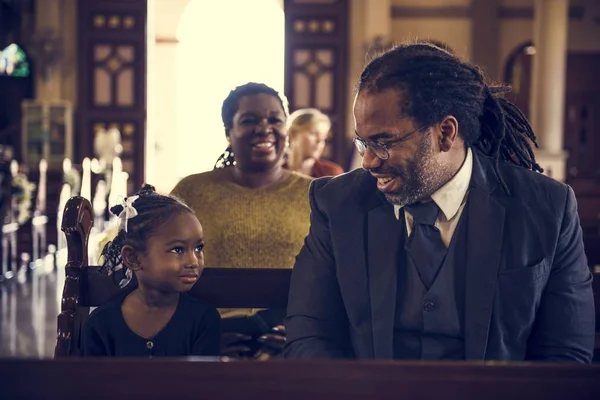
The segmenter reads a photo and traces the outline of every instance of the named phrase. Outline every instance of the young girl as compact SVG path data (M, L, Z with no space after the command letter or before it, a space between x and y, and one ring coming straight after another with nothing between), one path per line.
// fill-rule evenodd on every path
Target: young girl
M111 212L120 218L120 229L116 238L105 246L102 253L104 257L103 268L111 274L118 270L129 278L134 274L138 285L132 290L128 291L93 311L84 327L83 338L83 355L88 356L215 356L219 354L220 330L220 316L216 309L203 301L191 297L187 293L197 281L204 266L202 227L192 210L177 198L157 194L152 186L146 185L142 190L119 205L111 208Z

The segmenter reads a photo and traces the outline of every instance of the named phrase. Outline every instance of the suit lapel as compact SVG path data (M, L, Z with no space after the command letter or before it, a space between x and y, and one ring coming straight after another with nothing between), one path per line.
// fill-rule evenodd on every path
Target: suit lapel
M466 272L465 315L465 356L467 360L484 360L486 350L501 254L505 219L505 208L491 195L497 184L497 180L491 178L495 177L495 173L489 161L479 156L475 156L474 163L472 182L468 197L468 246Z
M396 219L392 206L386 200L383 204L371 210L368 215L368 262L369 284L373 337L373 349L375 358L392 358L393 352L393 327L396 302L398 255L400 248L401 237L404 222Z

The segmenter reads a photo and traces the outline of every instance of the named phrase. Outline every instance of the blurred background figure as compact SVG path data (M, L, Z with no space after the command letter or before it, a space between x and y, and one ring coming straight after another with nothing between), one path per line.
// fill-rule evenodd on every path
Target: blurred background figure
M289 141L289 151L286 163L286 168L315 178L326 176L334 176L344 173L343 167L333 162L326 160L320 158L325 148L327 138L330 132L331 126L331 122L328 116L316 109L312 108L300 109L291 114L288 131Z

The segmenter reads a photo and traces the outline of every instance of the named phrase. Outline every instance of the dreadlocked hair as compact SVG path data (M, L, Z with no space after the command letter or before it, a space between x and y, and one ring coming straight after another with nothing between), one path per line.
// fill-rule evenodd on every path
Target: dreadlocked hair
M103 259L100 271L110 274L119 270L125 275L127 268L121 257L122 246L128 245L141 252L146 251L147 240L160 229L162 225L174 217L183 213L195 214L193 210L178 198L170 195L162 195L156 192L154 187L146 184L134 195L139 196L132 204L138 214L127 221L127 231L120 228L116 237L105 245L101 253ZM121 205L115 205L109 211L117 217L125 208Z
M229 131L233 126L233 120L239 106L239 101L242 97L259 94L266 94L276 97L280 102L286 116L287 117L289 113L288 102L284 96L274 89L262 83L249 82L243 85L239 86L232 90L223 102L221 112L222 121L225 129L226 136L229 136ZM231 146L228 146L224 152L220 155L215 164L214 169L235 165L235 158Z
M430 43L422 43L416 42L397 45L372 59L361 74L357 90L375 93L388 89L398 89L402 94L402 102L400 106L402 117L412 117L422 126L430 126L438 122L446 115L453 115L459 123L461 135L467 146L472 146L495 160L495 170L506 193L510 193L499 171L499 161L511 163L535 171L544 172L536 161L531 144L538 146L535 134L522 112L513 104L502 96L511 90L509 86L498 85L488 86L481 68L463 61L452 53Z

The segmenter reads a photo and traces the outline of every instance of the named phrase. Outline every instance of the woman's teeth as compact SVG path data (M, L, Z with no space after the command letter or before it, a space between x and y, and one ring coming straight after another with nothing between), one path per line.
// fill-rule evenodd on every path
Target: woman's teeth
M273 143L269 142L262 142L253 145L254 147L263 148L268 148L273 146Z
M383 185L386 184L394 179L393 177L388 177L384 178L377 178L378 182L378 183Z

